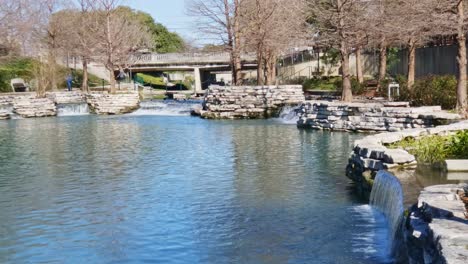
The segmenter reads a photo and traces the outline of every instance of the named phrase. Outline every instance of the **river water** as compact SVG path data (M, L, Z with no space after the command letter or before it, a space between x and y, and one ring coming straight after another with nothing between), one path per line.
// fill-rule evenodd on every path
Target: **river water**
M364 263L390 263L387 223L382 214L356 200L344 172L353 141L360 135L299 130L294 126L276 120L254 121L209 121L187 116L161 116L133 115L114 117L84 116L0 121L0 263Z

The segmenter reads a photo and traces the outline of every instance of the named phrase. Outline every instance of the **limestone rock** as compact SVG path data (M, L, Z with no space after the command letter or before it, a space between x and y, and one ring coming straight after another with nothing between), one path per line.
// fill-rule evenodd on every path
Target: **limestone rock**
M404 150L398 149L390 149L386 150L383 156L383 160L385 163L394 164L406 164L414 162L416 160L415 157Z
M104 93L102 94L91 94L87 95L87 101L90 106L91 111L97 114L108 115L116 115L128 113L132 112L139 108L139 102L140 102L138 93L130 92L131 93L111 94Z
M13 103L13 112L25 118L55 116L57 113L56 105L53 101L47 98L22 98L16 99Z
M276 115L280 111L283 106L294 105L299 105L303 103L305 99L301 86L293 85L284 85L282 86L246 86L232 87L210 86L205 96L204 103L204 108L200 115L204 118L211 119L242 119L263 118Z

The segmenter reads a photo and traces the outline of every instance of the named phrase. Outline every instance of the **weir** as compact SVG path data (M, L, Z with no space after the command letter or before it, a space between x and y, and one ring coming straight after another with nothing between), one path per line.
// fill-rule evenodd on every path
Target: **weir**
M403 190L400 181L390 173L386 171L379 171L374 182L370 198L370 205L383 212L387 219L389 224L390 237L392 241L391 249L393 254L398 253L398 247L401 243L401 235L400 233L402 225L404 213L403 196Z
M58 104L57 107L57 115L60 116L71 116L88 115L90 114L90 110L88 104L86 103L72 103L70 104Z
M150 116L152 115L157 116L189 116L192 110L198 106L201 108L201 101L175 101L168 100L164 101L144 101L140 103L140 108L136 111L129 115Z

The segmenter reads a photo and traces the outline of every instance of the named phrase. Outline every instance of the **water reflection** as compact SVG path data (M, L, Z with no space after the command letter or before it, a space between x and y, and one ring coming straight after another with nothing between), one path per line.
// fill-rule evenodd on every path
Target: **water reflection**
M393 171L393 172L399 179L403 186L405 202L405 206L409 206L417 202L420 192L426 187L435 185L446 184L451 184L468 183L468 173L459 173L453 172L447 173L445 170L425 165L420 164L416 169L408 169Z
M133 263L137 262L164 263L388 263L389 259L377 249L385 242L385 227L381 217L367 208L361 208L348 191L349 182L344 176L344 170L352 143L358 136L345 133L302 131L291 126L268 121L209 121L187 117L132 116L116 117L81 116L30 120L13 120L0 123L0 263L48 262ZM355 239L362 235L366 240Z

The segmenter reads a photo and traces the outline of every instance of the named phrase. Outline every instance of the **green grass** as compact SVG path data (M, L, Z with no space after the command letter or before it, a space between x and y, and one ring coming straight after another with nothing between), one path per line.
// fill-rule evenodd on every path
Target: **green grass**
M445 136L433 135L416 139L410 137L394 144L389 145L390 148L397 148L404 149L415 156L419 162L430 164L437 164L442 162L447 159L468 159L468 129L463 131L460 131L453 135Z
M35 77L34 72L39 62L31 58L23 58L11 58L7 60L0 62L0 92L11 92L10 80L14 78L20 78L24 79L26 83L31 83ZM66 88L66 76L71 70L67 68L59 65L57 67L57 72L58 88ZM73 87L81 87L83 78L83 70L72 70L73 79ZM103 80L94 75L88 74L89 79L88 84L89 82L90 87L97 87L102 86L102 81ZM108 81L104 81L104 85L108 85Z
M337 90L338 86L338 82L340 81L340 77L325 77L323 78L315 78L307 79L303 81L303 86L304 90L322 90L333 91Z

